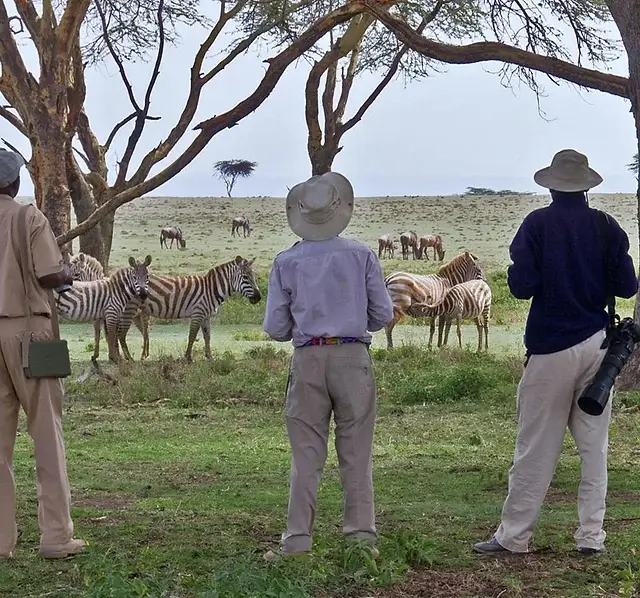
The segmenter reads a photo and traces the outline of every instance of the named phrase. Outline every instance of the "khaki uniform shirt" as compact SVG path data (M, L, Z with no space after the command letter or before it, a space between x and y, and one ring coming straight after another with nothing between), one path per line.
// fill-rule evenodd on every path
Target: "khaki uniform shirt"
M34 207L27 211L26 229L30 242L33 266L33 271L26 273L26 283L29 287L30 305L32 314L51 315L47 291L40 286L37 279L62 271L62 256L48 221L42 212ZM15 253L13 240L14 232L13 222L21 205L9 196L0 194L0 317L27 317L28 313L18 257ZM16 246L21 247L23 240L17 240Z

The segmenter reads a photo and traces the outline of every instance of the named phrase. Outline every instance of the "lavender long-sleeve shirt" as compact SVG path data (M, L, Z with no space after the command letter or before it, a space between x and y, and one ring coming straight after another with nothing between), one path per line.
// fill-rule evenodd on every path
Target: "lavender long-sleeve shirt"
M324 241L301 241L276 256L269 277L268 293L263 328L268 335L278 341L293 340L293 347L300 347L314 337L355 337L366 343L370 343L372 338L371 332L379 331L393 319L393 306L385 285L381 266L375 253L366 245L356 240L335 237Z

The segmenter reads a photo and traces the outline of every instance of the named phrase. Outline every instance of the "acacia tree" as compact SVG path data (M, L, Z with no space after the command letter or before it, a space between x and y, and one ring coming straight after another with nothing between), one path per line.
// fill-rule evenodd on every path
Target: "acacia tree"
M236 183L239 178L247 178L251 176L257 166L257 162L240 159L231 159L216 162L214 165L214 170L218 177L224 182L228 197L231 198L231 193Z
M636 153L633 158L631 163L627 164L627 169L634 174L637 180L640 175L640 157L639 159L640 154Z
M219 16L213 22L190 67L189 93L178 119L166 137L147 153L138 157L140 141L150 122L160 118L152 112L151 101L167 45L177 40L178 25L208 23L198 11L198 0L109 0L43 0L40 13L31 0L16 0L11 24L4 0L0 0L0 91L9 105L0 107L0 115L28 139L32 153L27 165L34 183L36 203L48 218L61 246L80 236L81 249L107 265L111 245L114 212L118 207L156 189L184 169L220 131L236 125L265 101L288 66L310 49L333 28L347 22L362 12L362 5L349 3L316 15L314 0L250 0L220 1ZM288 32L288 21L298 18L304 21L294 38L284 33L276 55L266 60L268 68L254 91L230 110L193 125L203 88L238 57L275 30ZM85 68L107 58L115 64L131 104L131 112L116 124L105 140L97 139L85 109ZM142 99L135 92L126 67L133 60L151 57L153 68ZM39 73L33 73L27 66L14 31L17 18L26 31L38 57ZM117 136L129 129L129 134L113 177L107 169L107 156ZM221 59L213 65L205 64L210 50L230 30L236 35ZM190 130L198 132L185 149L166 164L179 142L185 141ZM75 211L78 225L70 231L71 208ZM375 0L384 6L396 0ZM74 140L80 143L81 149L73 147Z

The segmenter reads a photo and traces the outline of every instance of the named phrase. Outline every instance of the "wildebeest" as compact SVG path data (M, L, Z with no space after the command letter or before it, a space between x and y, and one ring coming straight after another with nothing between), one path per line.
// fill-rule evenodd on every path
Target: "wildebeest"
M433 259L436 260L436 251L438 256L438 261L443 261L445 253L441 236L437 234L435 235L424 235L419 238L419 245L418 252L421 259L424 254L425 259L429 260L428 253L428 248L433 247Z
M379 247L378 251L378 255L379 259L385 257L389 257L393 258L395 253L396 245L391 234L386 234L379 237L378 242Z
M160 247L172 248L175 239L177 242L177 247L183 249L186 247L186 240L184 240L182 230L178 227L166 227L161 230L160 237ZM171 241L170 245L166 243L169 238Z
M413 259L418 259L418 236L416 232L412 231L408 231L400 234L400 240L402 251L402 255L404 260L408 260L409 248L412 248Z
M249 236L252 230L249 219L245 216L241 217L237 217L232 220L232 224L231 235L235 236L237 232L239 237L239 229L242 228L244 237Z

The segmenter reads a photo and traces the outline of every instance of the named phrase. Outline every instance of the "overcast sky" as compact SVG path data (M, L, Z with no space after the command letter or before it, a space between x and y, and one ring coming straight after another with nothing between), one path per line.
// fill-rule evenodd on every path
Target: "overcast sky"
M625 167L635 152L635 132L628 102L602 93L582 90L541 77L548 94L541 102L549 123L538 115L535 95L524 85L514 91L504 88L495 74L498 64L442 67L444 71L404 87L402 79L393 81L359 124L342 138L344 147L333 166L352 180L357 196L398 195L434 195L459 193L469 186L541 191L532 181L533 171L548 164L554 152L570 147L587 154L593 166L605 179L598 192L634 192L635 180ZM217 135L203 152L183 172L152 194L175 196L208 196L225 194L223 184L212 176L212 164L220 159L245 158L260 163L252 179L238 182L234 195L284 196L286 188L310 176L304 115L304 86L309 67L305 61L286 72L267 101L236 127ZM137 157L156 145L175 122L186 97L189 66L205 33L194 27L176 48L168 49L153 100L151 113L163 119L149 123ZM210 83L201 101L195 123L231 108L255 88L265 69L261 59L274 53L259 55L249 52ZM98 138L104 141L114 124L132 112L115 68L110 64L87 72L87 111ZM346 117L352 114L383 74L362 76L355 84ZM129 68L138 97L142 99L150 65L140 64ZM1 134L29 155L28 143L0 120ZM613 73L628 75L625 56L611 65ZM121 156L127 136L122 131L115 146ZM32 194L31 182L26 176L21 194ZM109 156L109 164L114 166L115 154ZM190 131L188 141L196 134Z

